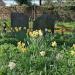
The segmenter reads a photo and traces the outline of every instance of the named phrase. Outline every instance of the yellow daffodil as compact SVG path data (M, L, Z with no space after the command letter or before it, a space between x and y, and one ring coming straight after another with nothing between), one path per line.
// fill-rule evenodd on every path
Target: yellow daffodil
M30 30L29 35L32 35L32 32Z
M26 52L27 50L27 48L21 48L22 53L23 52Z
M29 32L29 36L32 37L33 37L33 33L31 32Z
M20 41L19 43L18 41L17 48L20 49L21 52L26 52L27 50L26 46L25 48L25 43L24 43Z
M35 38L37 35L35 31L31 32L29 32L29 36Z
M34 30L36 31L29 32L29 36L35 38L36 38L43 35L42 31L40 30Z
M37 31L33 31L33 36L34 38L38 37L38 32Z
M57 45L56 41L52 42L52 47L56 47Z
M75 55L75 51L71 50L73 51L70 51L71 55Z
M21 41L16 44L21 45Z
M12 62L9 62L8 67L11 69L9 70L13 70L16 66L16 63Z
M42 30L38 30L39 36L43 36Z

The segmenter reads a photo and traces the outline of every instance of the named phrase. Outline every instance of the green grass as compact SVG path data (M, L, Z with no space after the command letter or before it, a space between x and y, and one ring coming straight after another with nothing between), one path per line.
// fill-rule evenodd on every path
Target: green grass
M58 21L57 26L62 26L62 25L66 27L75 28L75 22L59 22Z

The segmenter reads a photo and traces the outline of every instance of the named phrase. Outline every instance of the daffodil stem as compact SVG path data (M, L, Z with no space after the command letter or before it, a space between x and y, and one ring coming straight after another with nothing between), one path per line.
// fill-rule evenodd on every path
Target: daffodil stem
M41 70L39 75L42 75L42 71Z
M47 75L47 73L46 62L45 65L44 69L45 75Z

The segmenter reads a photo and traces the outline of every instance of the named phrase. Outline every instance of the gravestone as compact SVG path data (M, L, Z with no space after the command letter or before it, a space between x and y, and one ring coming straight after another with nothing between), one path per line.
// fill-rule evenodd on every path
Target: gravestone
M17 13L11 13L11 27L12 27L14 31L11 32L13 32L12 35L15 35L16 38L22 41L24 41L25 36L26 32L25 34L26 30L27 32L28 26L29 17L26 15L25 14L16 12ZM16 32L15 28L19 28L17 29L21 28L21 30L17 31Z
M11 27L27 27L28 29L28 23L29 19L28 16L23 13L22 13L14 12L16 13L11 13Z
M59 16L58 15L56 16L55 14L51 13L47 14L49 13L44 13L44 14L37 18L34 23L33 28L33 30L39 29L43 29L41 30L45 31L45 29L51 29L51 33L54 34L54 30L56 21L57 21ZM57 18L57 16L58 16L58 17Z

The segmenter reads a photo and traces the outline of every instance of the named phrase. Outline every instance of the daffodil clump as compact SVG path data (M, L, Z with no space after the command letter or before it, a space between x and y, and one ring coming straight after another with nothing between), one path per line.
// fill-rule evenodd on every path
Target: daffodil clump
M21 50L21 52L26 52L27 50L25 43L24 43L20 41L20 42L17 43L17 48Z
M14 28L16 32L17 32L21 31L22 27L16 27Z
M40 36L43 36L43 34L42 30L34 30L36 31L31 31L29 32L29 36L33 38L36 38Z

